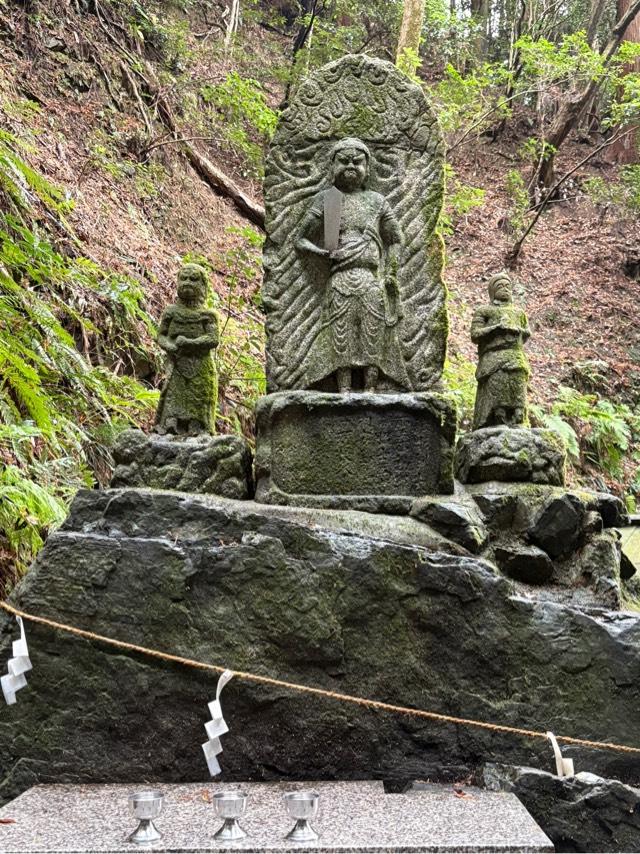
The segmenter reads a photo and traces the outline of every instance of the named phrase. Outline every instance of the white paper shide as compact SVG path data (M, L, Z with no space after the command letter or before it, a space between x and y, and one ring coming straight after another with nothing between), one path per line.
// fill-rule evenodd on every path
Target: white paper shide
M20 629L20 638L12 643L12 657L8 662L8 673L0 678L0 683L5 700L8 705L16 704L16 692L27 685L25 673L33 668L29 658L25 631L22 618L18 615L16 619Z
M216 699L208 704L212 720L204 724L208 739L202 746L207 762L210 775L214 777L221 773L221 769L217 757L222 751L220 736L227 733L229 729L223 717L220 701L220 695L223 688L232 677L234 672L226 669L219 678L216 693Z

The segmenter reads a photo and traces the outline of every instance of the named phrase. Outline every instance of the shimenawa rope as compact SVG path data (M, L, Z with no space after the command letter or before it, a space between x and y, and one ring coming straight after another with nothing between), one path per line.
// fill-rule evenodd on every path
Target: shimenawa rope
M539 731L442 714L434 712L406 707L375 700L350 695L252 673L234 670L223 666L211 664L122 641L24 612L1 600L0 607L12 615L67 633L159 659L199 669L222 673L230 669L237 678L319 696L338 701L389 712L454 724L513 734L529 738L541 738L547 740L547 732ZM640 754L640 748L613 743L556 735L557 741L585 747L637 754Z

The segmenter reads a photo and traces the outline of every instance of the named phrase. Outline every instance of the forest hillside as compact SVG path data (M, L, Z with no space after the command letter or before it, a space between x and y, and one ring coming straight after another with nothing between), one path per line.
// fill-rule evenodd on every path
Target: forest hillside
M509 267L533 332L530 342L532 421L560 429L569 447L572 482L614 490L632 507L640 491L640 324L637 318L640 272L640 170L637 153L640 101L638 2L519 0L427 0L351 0L138 2L134 0L0 0L0 585L9 585L25 568L79 486L109 482L113 439L127 424L150 424L162 369L153 336L160 311L172 297L177 268L187 258L209 268L221 321L218 430L251 434L251 411L264 386L262 314L260 304L263 159L280 111L305 73L348 52L365 52L397 62L423 84L438 114L447 143L447 194L440 227L445 244L451 330L445 381L457 398L465 425L473 404L475 351L468 334L472 310L485 300L488 276Z

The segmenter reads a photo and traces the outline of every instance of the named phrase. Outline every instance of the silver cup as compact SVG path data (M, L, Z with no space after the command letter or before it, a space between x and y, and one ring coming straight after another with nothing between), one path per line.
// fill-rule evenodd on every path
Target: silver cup
M232 790L223 790L214 794L213 798L216 814L223 819L223 824L214 835L215 840L232 841L241 839L247 836L246 832L240 827L238 819L244 815L246 809L247 795L244 791Z
M156 790L139 791L129 796L129 805L135 817L140 820L136 830L128 836L128 840L139 845L149 845L161 839L162 835L155 826L153 821L161 812L163 804L163 794Z
M309 822L317 816L319 801L319 794L314 791L296 791L287 793L283 796L289 815L296 820L296 824L290 832L286 835L286 839L295 842L311 842L317 840L319 835L313 828Z

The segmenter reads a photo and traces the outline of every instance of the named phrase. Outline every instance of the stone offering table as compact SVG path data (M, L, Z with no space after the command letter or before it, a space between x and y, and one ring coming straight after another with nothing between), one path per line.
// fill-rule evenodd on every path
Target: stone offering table
M126 841L135 824L128 809L128 794L144 786L120 785L65 785L35 786L0 810L0 819L13 819L15 823L0 825L0 850L1 854L86 854L90 852L131 853L140 850L158 852L286 852L302 850L322 852L552 852L553 845L514 795L471 789L462 797L456 795L451 787L434 785L402 795L385 794L382 782L328 782L305 784L269 783L232 784L248 792L247 814L241 822L249 837L234 843L215 842L213 836L220 823L213 810L212 795L222 784L153 785L165 793L164 809L156 824L164 839L152 847L140 847ZM283 805L282 794L294 788L312 788L320 793L320 810L314 825L321 835L317 843L292 844L283 838L293 824Z

